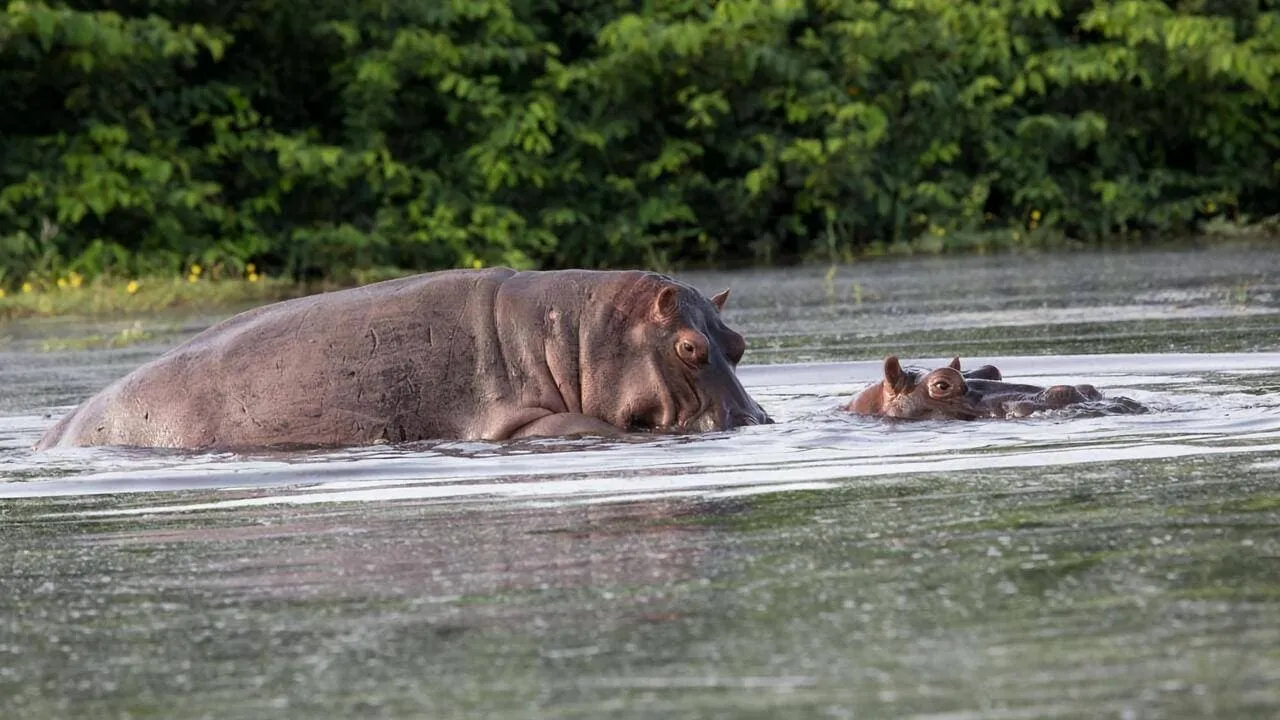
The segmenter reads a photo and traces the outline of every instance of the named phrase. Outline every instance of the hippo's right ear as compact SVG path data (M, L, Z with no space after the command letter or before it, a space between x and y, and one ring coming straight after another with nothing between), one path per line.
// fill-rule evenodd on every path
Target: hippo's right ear
M718 311L722 311L731 291L727 288L726 289L710 298L711 302L714 304Z
M898 358L892 355L887 357L884 362L884 381L888 387L892 388L896 392L906 392L910 383L909 378L903 371Z
M949 366L951 368L957 371L961 371L960 359L958 356L954 356Z

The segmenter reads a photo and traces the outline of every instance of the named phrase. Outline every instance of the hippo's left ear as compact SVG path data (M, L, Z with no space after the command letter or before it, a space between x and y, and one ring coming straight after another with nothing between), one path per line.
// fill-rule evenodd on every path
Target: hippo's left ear
M949 366L953 369L957 371L961 370L960 358L958 356L954 356Z
M660 321L665 321L669 320L677 315L679 310L679 291L675 286L669 285L665 285L658 292L654 301L653 311L656 318Z
M904 394L910 391L912 384L910 377L903 370L899 360L896 356L890 355L885 358L884 365L884 383L896 393L900 394Z
M711 302L716 306L718 312L723 310L723 308L730 294L730 290L727 287L726 289L710 298Z

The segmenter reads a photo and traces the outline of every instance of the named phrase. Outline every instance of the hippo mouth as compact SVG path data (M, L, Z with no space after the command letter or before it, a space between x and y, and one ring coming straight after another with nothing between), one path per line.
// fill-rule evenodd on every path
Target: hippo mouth
M627 416L626 428L628 432L700 433L731 429L744 426L770 424L774 422L764 410L739 386L722 393L701 388L695 377L684 377L685 383L672 386L660 401L632 406Z
M638 415L633 415L627 424L627 432L662 432L695 433L709 432L747 426L774 424L774 420L761 409L742 411L736 410L718 413L709 408L678 421L670 423L655 422L651 419Z
M654 422L652 419L633 415L627 425L627 431L634 433L663 433L667 432L682 433L689 432L693 433L706 432L720 429L720 425L716 420L714 416L708 413L696 415L677 422Z
M936 410L929 414L932 419L973 421L984 417L986 414L980 406L968 403L962 406L949 408L945 410Z
M757 408L755 412L734 412L730 413L729 418L728 427L735 427L774 424L774 420L761 408Z
M758 405L753 409L745 409L733 408L723 405L717 409L704 401L703 407L691 417L678 423L676 429L681 431L706 432L731 429L739 427L767 424L773 424L773 420Z

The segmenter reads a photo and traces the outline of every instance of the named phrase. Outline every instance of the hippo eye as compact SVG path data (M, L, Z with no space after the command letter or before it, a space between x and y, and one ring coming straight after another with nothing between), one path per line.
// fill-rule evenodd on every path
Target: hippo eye
M940 380L935 382L935 388L944 393L950 389L950 383L944 380Z
M706 352L700 349L699 345L693 338L685 337L678 340L676 346L677 354L681 360L691 367L695 368L705 362L706 356Z

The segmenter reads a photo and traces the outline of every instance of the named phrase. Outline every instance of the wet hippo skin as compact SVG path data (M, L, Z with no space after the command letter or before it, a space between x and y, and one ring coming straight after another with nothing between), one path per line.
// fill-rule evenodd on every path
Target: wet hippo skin
M628 431L707 431L772 421L741 386L735 371L745 349L744 339L719 318L729 290L708 299L691 287L654 272L577 270L526 272L499 268L430 273L266 305L224 320L117 381L62 418L35 446L112 445L226 449L275 446L344 446L432 439L505 439L530 436L615 435Z
M1104 413L1139 413L1147 411L1141 404L1124 397L1106 398L1091 384L1043 386L1006 382L998 368L988 364L962 373L959 357L955 357L948 366L930 371L919 368L904 368L895 355L885 359L883 379L866 388L845 406L844 410L858 414L905 419L948 419L1009 418L1024 417L1038 411L1055 410L1088 405Z
M969 395L958 357L948 366L927 372L914 368L903 368L897 356L888 356L883 363L883 379L866 388L843 408L856 414L907 419L974 419L980 416L981 410ZM980 369L984 377L999 376L999 371L992 366L984 366Z

